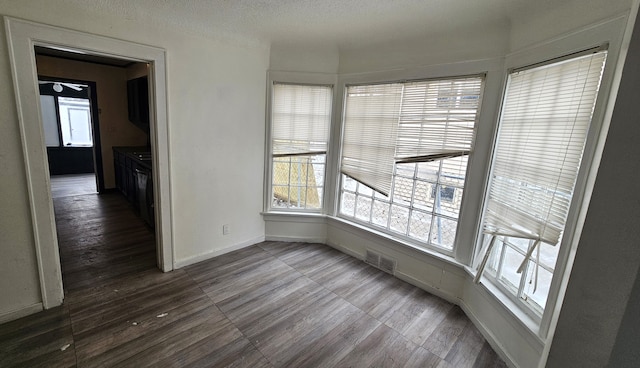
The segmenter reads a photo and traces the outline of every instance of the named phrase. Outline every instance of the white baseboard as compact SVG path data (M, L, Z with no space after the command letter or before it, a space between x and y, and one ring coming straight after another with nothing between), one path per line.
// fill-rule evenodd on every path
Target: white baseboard
M190 257L184 259L176 260L174 265L174 269L178 269L203 261L240 249L265 241L265 236L260 236L231 246Z
M419 280L407 274L397 271L395 273L396 277L406 282L426 291L443 299L451 303L456 305L460 305L461 301L460 299L453 295L444 291L444 290L437 288Z
M327 239L325 238L303 237L299 237L277 236L268 236L264 239L267 241L271 241L294 242L317 243L327 244Z
M39 312L43 310L43 303L38 303L13 311L0 313L0 324L18 319L35 313Z
M341 252L349 255L355 258L362 260L364 260L364 255L355 252L348 248L331 241L326 241L328 242L324 243L332 247Z
M454 304L459 305L460 303L460 299L451 294L444 291L436 288L409 275L398 271L396 271L394 276L401 280L402 280L424 290L432 294L442 298ZM328 242L328 245L334 248L355 258L362 260L364 259L364 256L355 252L348 248L333 242Z
M503 346L499 343L493 334L486 327L476 316L472 311L468 305L463 301L465 300L460 300L459 305L464 312L467 316L472 322L495 351L507 365L509 367L514 368L518 367L511 356L507 353Z

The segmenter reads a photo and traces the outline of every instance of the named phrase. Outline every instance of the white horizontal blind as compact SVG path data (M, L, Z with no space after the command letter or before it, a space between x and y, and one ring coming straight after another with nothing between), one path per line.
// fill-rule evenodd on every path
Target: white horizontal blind
M484 222L484 233L502 235L539 240L552 245L557 244L563 231L597 95L606 56L606 51L596 53L513 73L509 76L494 156L493 168Z
M474 129L480 100L482 77L471 77L458 79L425 81L406 83L404 87L395 158L397 163L422 162L470 154L474 135Z
M331 118L332 88L328 86L300 85L274 83L272 94L272 150L275 157L302 155L322 154L326 153Z
M386 195L390 193L392 180L398 123L401 104L403 84L387 84L356 86L348 86L347 91L344 122L341 172Z
M60 145L59 126L56 111L56 102L54 96L46 95L40 95L41 106L41 110L44 132L44 139L47 147L59 147Z
M394 167L396 163L424 162L465 155L469 154L472 145L482 86L482 77L463 78L356 86L347 86L343 141L342 173L386 195L390 192Z

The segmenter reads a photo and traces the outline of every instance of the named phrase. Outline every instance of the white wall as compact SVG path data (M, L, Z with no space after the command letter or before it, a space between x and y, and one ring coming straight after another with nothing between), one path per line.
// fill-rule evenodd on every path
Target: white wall
M226 39L154 23L135 13L122 14L116 9L94 8L44 0L1 2L0 14L164 48L167 55L167 80L171 183L175 261L184 264L193 259L260 240L264 237L264 223L260 215L262 200L265 88L266 74L269 61L269 46L250 40ZM24 164L7 49L4 26L0 32L0 82L7 87L0 90L1 121L0 144L0 244L3 253L0 264L0 316L14 317L41 302L30 213L26 190ZM231 224L231 234L222 237L222 224Z
M608 18L627 13L631 7L633 0L537 0L536 3L540 5L534 9L528 8L513 19L510 34L510 50L517 50L534 45L544 40L551 39L594 23L600 22Z
M337 73L339 64L339 51L337 47L333 45L318 44L280 43L275 43L271 45L269 69L275 71L300 72L329 73Z
M340 55L339 73L343 74L368 72L433 65L494 58L504 56L509 47L509 23L496 23L496 24L478 29L459 29L455 32L431 35L417 39L399 40L392 43L378 44L374 42L368 46L341 48Z
M640 350L636 347L640 346L640 319L637 312L640 308L640 274L639 272L630 295L629 300L626 306L626 310L620 325L609 361L609 367L624 367L635 368L640 360Z
M266 71L268 63L268 50L239 49L229 45L211 44L202 39L203 44L195 45L182 42L167 50L168 60L169 121L171 129L171 162L176 261L181 262L244 242L259 241L264 237L264 224L260 215L262 208L262 187L264 167L264 122ZM222 224L230 224L230 235L222 235Z

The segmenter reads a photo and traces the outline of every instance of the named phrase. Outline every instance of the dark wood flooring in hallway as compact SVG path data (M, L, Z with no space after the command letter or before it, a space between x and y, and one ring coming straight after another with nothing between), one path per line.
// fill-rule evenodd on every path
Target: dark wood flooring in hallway
M64 197L55 201L66 295L62 306L0 325L0 365L4 367L309 367L505 367L503 363L460 308L322 244L266 242L168 273L156 270L152 233L142 225L123 198L115 195Z
M71 196L75 196L87 194L97 194L96 183L96 178L95 174L71 174L69 175L52 175L50 178L52 194L52 198L57 198Z
M54 198L54 204L64 286L68 292L150 269L156 269L155 235L135 213L130 204L118 193L85 195Z

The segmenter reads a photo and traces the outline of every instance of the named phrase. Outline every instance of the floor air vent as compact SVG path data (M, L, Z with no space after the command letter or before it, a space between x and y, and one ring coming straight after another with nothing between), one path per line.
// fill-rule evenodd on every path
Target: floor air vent
M366 251L365 262L370 264L376 267L379 267L380 261L380 255L377 254L369 250Z
M390 258L380 257L380 261L379 268L384 271L393 275L395 271L396 264L395 260L394 260Z
M382 256L376 253L366 249L365 262L393 275L395 271L396 266L396 262L394 259Z

